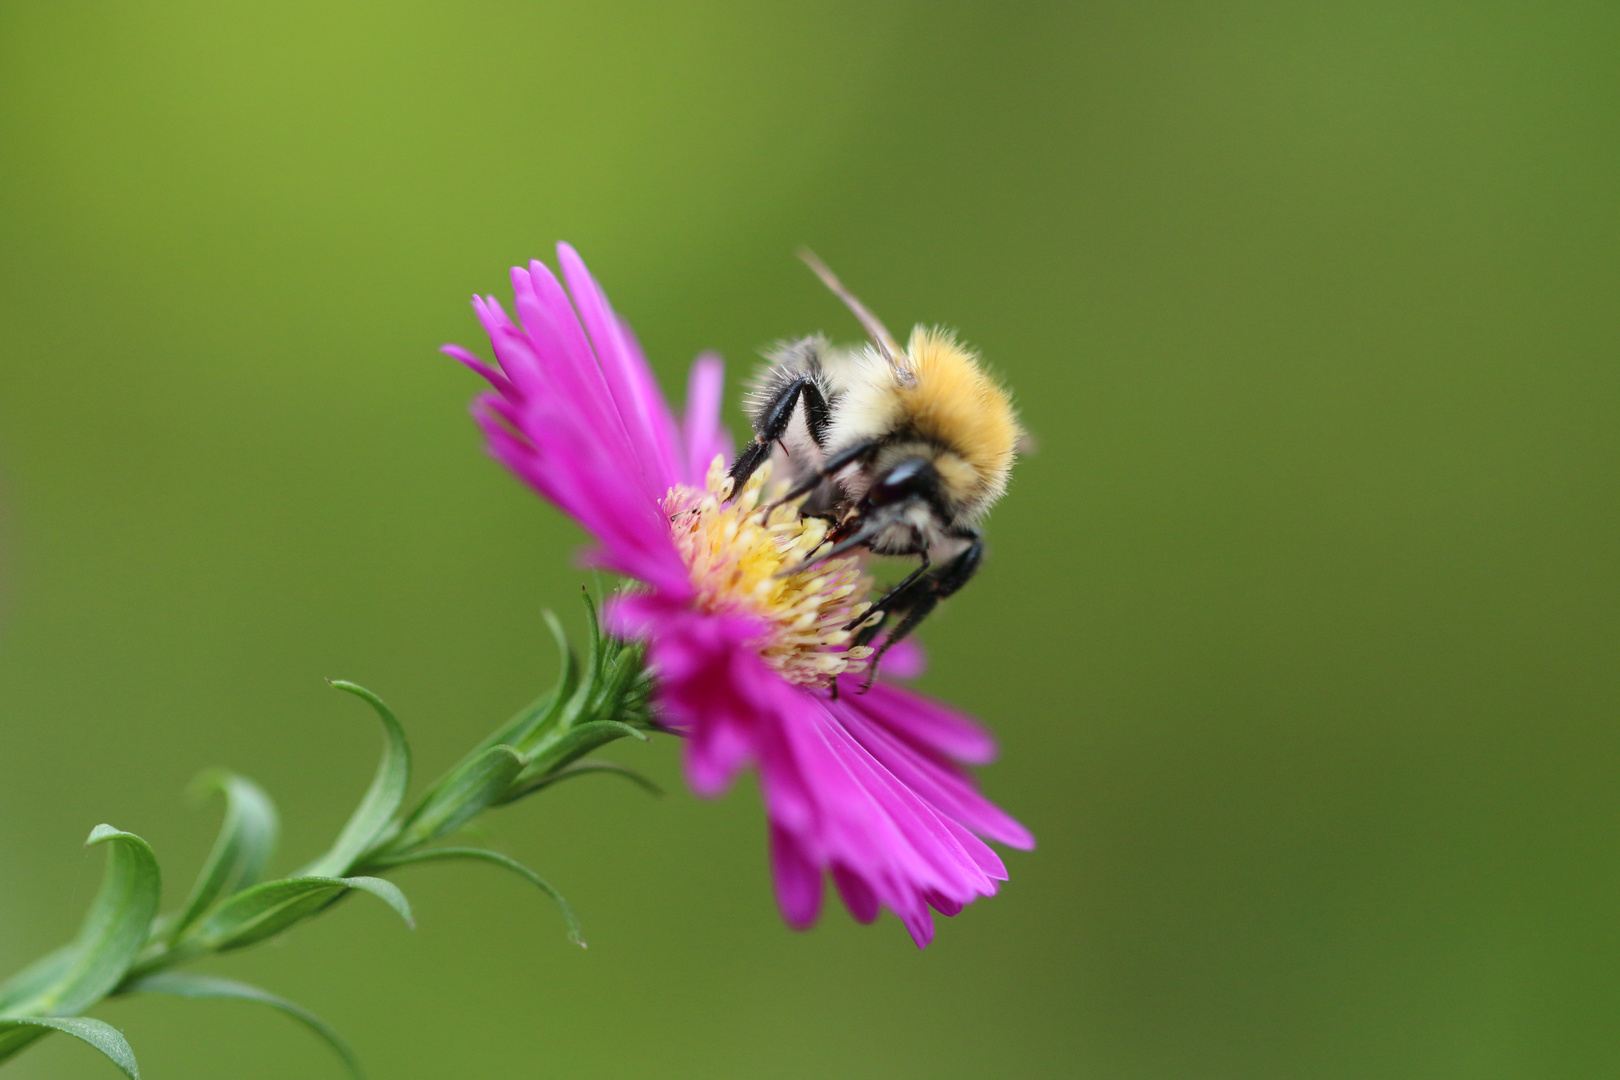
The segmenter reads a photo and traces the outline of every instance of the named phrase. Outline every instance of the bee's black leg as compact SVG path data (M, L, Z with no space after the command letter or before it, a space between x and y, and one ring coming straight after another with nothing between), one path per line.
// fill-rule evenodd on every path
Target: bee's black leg
M879 664L887 651L906 637L930 614L939 601L939 595L932 593L928 593L918 598L913 606L906 610L899 623L884 640L870 660L866 679L858 692L863 693L869 688L877 676Z
M925 551L921 564L909 575L890 589L879 599L859 618L845 625L843 630L850 630L863 623L874 613L880 613L886 617L876 623L863 629L856 643L864 645L871 639L882 626L891 607L907 608L908 605L905 598L908 590L912 588L919 578L930 569L931 564Z
M975 529L959 527L951 532L957 538L970 541L969 546L942 566L935 578L937 598L943 599L960 590L977 572L984 556L984 546L981 536Z
M853 644L857 646L867 645L882 629L889 619L890 613L889 609L880 609L876 612L878 616L877 620L860 630L853 639ZM863 617L862 621L871 616L870 611Z
M819 446L830 421L830 411L824 395L811 375L802 374L782 382L755 421L755 439L740 452L728 473L733 481L733 493L737 492L764 461L770 456L772 445L781 441L801 400L805 408L807 428Z
M896 596L900 589L893 590L879 602L889 604L884 610L885 619L861 632L856 639L858 644L869 642L886 620L889 610L900 610L904 612L895 628L887 635L876 653L871 659L867 677L861 689L865 692L875 678L883 655L907 636L933 611L939 601L959 591L976 573L982 561L984 552L983 542L976 531L964 527L955 531L954 535L971 541L968 547L940 567L938 572L925 575L914 574L909 580L905 595Z
M745 446L735 460L729 472L732 483L732 496L739 492L748 479L771 454L771 442L760 442L756 439Z
M872 439L859 442L848 447L826 460L818 470L807 476L780 498L779 503L784 503L809 493L828 477L854 462L873 453L881 445L880 440Z

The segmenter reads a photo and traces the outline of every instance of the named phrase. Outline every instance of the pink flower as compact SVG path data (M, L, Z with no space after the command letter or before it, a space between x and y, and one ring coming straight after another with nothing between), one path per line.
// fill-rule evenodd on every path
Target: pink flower
M684 771L698 795L717 797L747 766L757 767L770 823L770 847L777 896L787 922L805 928L817 918L828 872L853 916L867 923L885 906L900 918L920 948L933 939L931 908L950 916L1006 879L1006 868L984 839L1030 849L1034 840L1020 824L978 793L962 766L991 761L994 741L977 723L925 697L879 681L864 695L855 692L870 649L852 647L843 626L862 611L871 585L855 558L829 559L806 571L788 574L824 537L826 525L786 507L766 509L764 468L732 499L724 467L732 447L719 421L723 378L719 358L702 356L692 365L683 422L673 417L629 327L618 317L572 247L557 248L568 294L542 262L512 270L516 322L490 296L472 300L500 366L492 367L455 345L443 351L482 374L494 388L473 405L491 452L526 483L580 522L597 540L588 561L641 583L610 602L606 621L615 634L646 641L661 721L687 736Z

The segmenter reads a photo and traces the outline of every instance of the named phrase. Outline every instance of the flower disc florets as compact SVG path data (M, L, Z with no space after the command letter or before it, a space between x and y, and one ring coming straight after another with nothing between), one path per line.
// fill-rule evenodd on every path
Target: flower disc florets
M733 500L727 502L732 482L718 456L708 471L703 493L682 485L670 489L664 500L675 543L689 570L698 608L713 614L752 615L759 619L764 630L756 646L762 659L790 683L826 687L840 674L863 671L873 649L849 644L855 634L844 628L868 611L871 582L852 556L828 559L802 571L792 572L826 541L829 525L824 519L800 517L794 504L761 506L770 471L769 462L755 473Z

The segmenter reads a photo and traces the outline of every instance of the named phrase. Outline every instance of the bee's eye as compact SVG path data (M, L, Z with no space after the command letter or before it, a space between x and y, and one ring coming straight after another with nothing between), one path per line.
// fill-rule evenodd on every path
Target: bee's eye
M938 489L939 477L931 463L919 456L902 460L876 479L866 495L866 501L874 506L883 506L913 498L930 496Z

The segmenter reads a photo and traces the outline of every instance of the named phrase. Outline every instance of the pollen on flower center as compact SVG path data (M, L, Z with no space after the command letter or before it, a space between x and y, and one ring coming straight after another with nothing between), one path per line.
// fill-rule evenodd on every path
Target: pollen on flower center
M771 470L768 462L753 474L735 499L726 502L732 484L720 457L710 466L703 493L684 486L671 488L664 501L674 539L684 559L703 610L719 614L756 615L766 628L758 644L761 657L788 681L804 685L827 686L838 674L863 670L873 649L849 644L855 634L843 628L866 612L871 583L853 557L828 559L802 572L783 574L809 557L826 539L829 524L821 519L800 517L792 505L761 510L762 494Z

